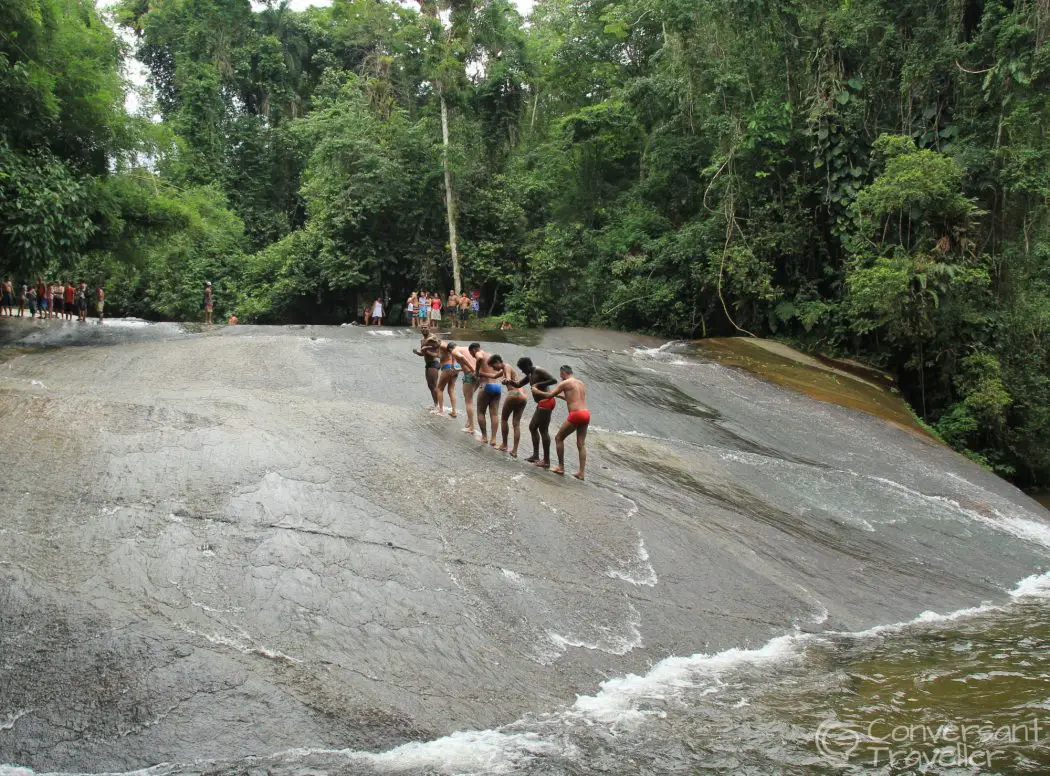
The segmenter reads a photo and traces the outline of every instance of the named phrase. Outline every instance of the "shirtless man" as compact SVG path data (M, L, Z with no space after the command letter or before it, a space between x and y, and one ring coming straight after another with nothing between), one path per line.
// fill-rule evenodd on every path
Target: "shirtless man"
M75 288L70 280L65 284L63 292L65 316L66 320L72 321L74 312L75 294Z
M42 320L47 318L47 287L43 282L42 278L38 278L36 289L36 301L39 319Z
M5 315L8 317L13 317L13 285L11 280L7 278L0 287L0 295L2 295L2 299L0 299L0 315Z
M454 346L451 352L453 358L462 367L463 381L463 395L467 416L467 425L461 430L467 433L474 434L475 411L473 399L477 383L476 372L476 360L472 354L472 349L480 349L480 344L474 343L467 348L460 346Z
M447 390L451 407L449 417L454 418L458 417L455 392L455 386L459 373L456 360L451 353L458 345L453 341L439 342L439 358L440 364L437 388L438 398L438 414L444 414L444 395Z
M503 371L503 385L507 386L507 395L504 401L501 416L501 423L502 443L498 449L516 458L520 440L520 420L528 401L527 394L524 388L516 385L516 375L512 367L504 362L499 356L492 356L489 361L490 368ZM513 446L508 451L508 428L511 417L513 424Z
M432 413L437 414L439 399L437 388L440 360L438 356L438 348L439 342L437 338L431 335L428 328L424 327L422 331L422 337L419 349L413 349L413 353L423 358L425 362L425 379L433 402Z
M55 283L52 289L52 308L54 317L60 320L64 319L65 315L64 296L64 283L60 281Z
M478 380L477 397L477 411L476 416L481 434L481 444L487 443L494 447L497 445L497 418L502 392L502 384L503 374L502 369L496 370L489 366L492 356L480 349L480 344L475 351L473 343L470 350L476 361L475 374ZM490 441L488 431L488 425L491 425L492 432Z
M538 404L530 422L529 428L533 449L532 454L526 461L542 468L550 469L550 444L549 427L556 400L552 398L542 398L537 395L537 389L544 390L556 384L558 380L545 370L535 366L530 358L524 357L518 360L517 365L523 376L519 381L507 383L509 388L519 388L531 383L533 396ZM538 456L540 438L543 442L543 457Z
M470 300L466 293L462 293L458 298L458 317L460 328L466 328L470 310Z
M579 459L579 471L572 476L583 481L586 461L585 441L590 419L590 413L586 406L586 388L583 382L574 377L570 366L564 365L560 369L561 381L550 392L534 389L534 393L543 399L551 399L563 394L568 405L569 415L557 433L555 442L559 465L551 470L555 474L564 474L564 441L567 436L575 432L577 436L577 444Z

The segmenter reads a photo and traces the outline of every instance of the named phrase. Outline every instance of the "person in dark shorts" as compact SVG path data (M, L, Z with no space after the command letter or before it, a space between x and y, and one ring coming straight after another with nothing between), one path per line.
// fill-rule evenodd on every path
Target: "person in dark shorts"
M78 314L78 320L81 322L86 322L88 303L88 291L86 282L81 281L76 292L76 302Z
M0 316L13 317L13 285L11 279L6 279L0 287Z
M72 320L75 306L75 288L71 282L67 282L64 286L63 292L65 316L67 320Z
M39 317L42 319L48 318L48 287L40 277L36 287L36 299Z
M422 338L419 348L413 349L413 353L424 359L425 379L433 404L431 413L438 414L439 398L437 390L440 363L439 352L439 339L435 336L431 335L428 327L424 327L421 332Z
M62 320L65 314L64 303L64 282L56 282L51 286L52 298L52 307L53 317Z
M458 298L458 320L460 328L466 328L470 313L470 300L466 293L462 293Z

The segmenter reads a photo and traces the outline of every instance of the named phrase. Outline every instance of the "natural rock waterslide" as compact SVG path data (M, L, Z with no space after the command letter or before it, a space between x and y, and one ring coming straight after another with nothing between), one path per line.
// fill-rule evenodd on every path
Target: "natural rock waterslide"
M1014 488L928 438L869 414L808 398L747 373L634 336L556 329L535 346L492 344L510 362L527 353L548 370L568 362L588 384L593 420L587 483L555 477L473 442L456 421L427 414L422 361L410 353L417 340L409 330L240 326L195 334L179 326L116 321L104 325L0 326L0 668L0 762L64 771L128 770L158 763L230 762L289 749L331 748L378 751L567 707L609 678L646 671L664 657L758 646L788 632L851 631L1005 599L1018 580L1047 568L1046 512Z

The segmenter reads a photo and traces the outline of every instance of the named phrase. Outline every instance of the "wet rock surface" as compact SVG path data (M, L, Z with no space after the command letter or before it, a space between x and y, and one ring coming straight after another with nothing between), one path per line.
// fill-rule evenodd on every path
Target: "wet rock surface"
M640 671L665 656L757 645L790 630L856 630L1003 597L1017 579L1040 570L1045 556L1024 539L1017 517L1044 522L1045 512L1027 497L954 453L869 415L812 400L712 362L659 352L649 340L602 332L551 331L539 346L493 345L510 362L527 353L550 370L569 362L589 385L592 414L588 483L563 480L480 445L461 431L462 421L428 415L422 365L407 329L238 327L195 333L180 326L117 323L110 325L0 326L0 416L5 420L0 462L0 759L42 770L127 770L164 762L231 761L296 748L379 750L468 728L487 728L564 705L609 677ZM523 427L522 459L531 446Z

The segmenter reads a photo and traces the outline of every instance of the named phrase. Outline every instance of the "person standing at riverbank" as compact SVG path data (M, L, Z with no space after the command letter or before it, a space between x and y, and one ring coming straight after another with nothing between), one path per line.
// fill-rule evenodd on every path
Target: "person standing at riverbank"
M458 315L458 324L460 328L466 328L470 313L470 299L464 292L457 297Z
M72 321L73 317L75 301L75 288L71 281L66 282L62 291L64 302L64 312L66 320Z
M86 282L81 281L77 290L76 299L78 314L78 318L80 322L86 322L88 303L88 290Z
M210 281L206 281L204 290L203 305L205 321L205 325L212 325L213 307L213 293L212 284Z
M11 280L7 278L0 287L0 316L13 317L13 284Z
M384 313L382 299L378 296L373 303L371 311L372 325L381 326L383 321Z
M39 278L35 288L36 294L36 301L39 318L43 319L47 317L47 299L48 289L42 278Z
M577 446L579 458L579 471L573 475L577 479L584 480L586 460L586 437L590 420L590 413L586 406L586 387L582 381L574 377L571 367L564 364L560 370L561 381L549 392L534 390L535 394L545 399L553 399L563 394L569 409L569 414L555 437L556 452L558 457L558 466L551 469L552 473L564 474L564 439L574 432L577 436Z
M435 294L430 300L430 320L432 328L439 328L442 317L442 303L439 295Z
M416 292L411 292L406 302L405 309L405 313L406 319L410 326L414 328L418 326L416 315L416 311L418 302L418 298Z
M96 291L96 305L99 326L103 323L105 306L105 292L103 287L99 286ZM209 315L209 322L210 324L210 312Z
M52 300L52 316L60 321L64 316L64 283L60 281L53 283L51 288Z

